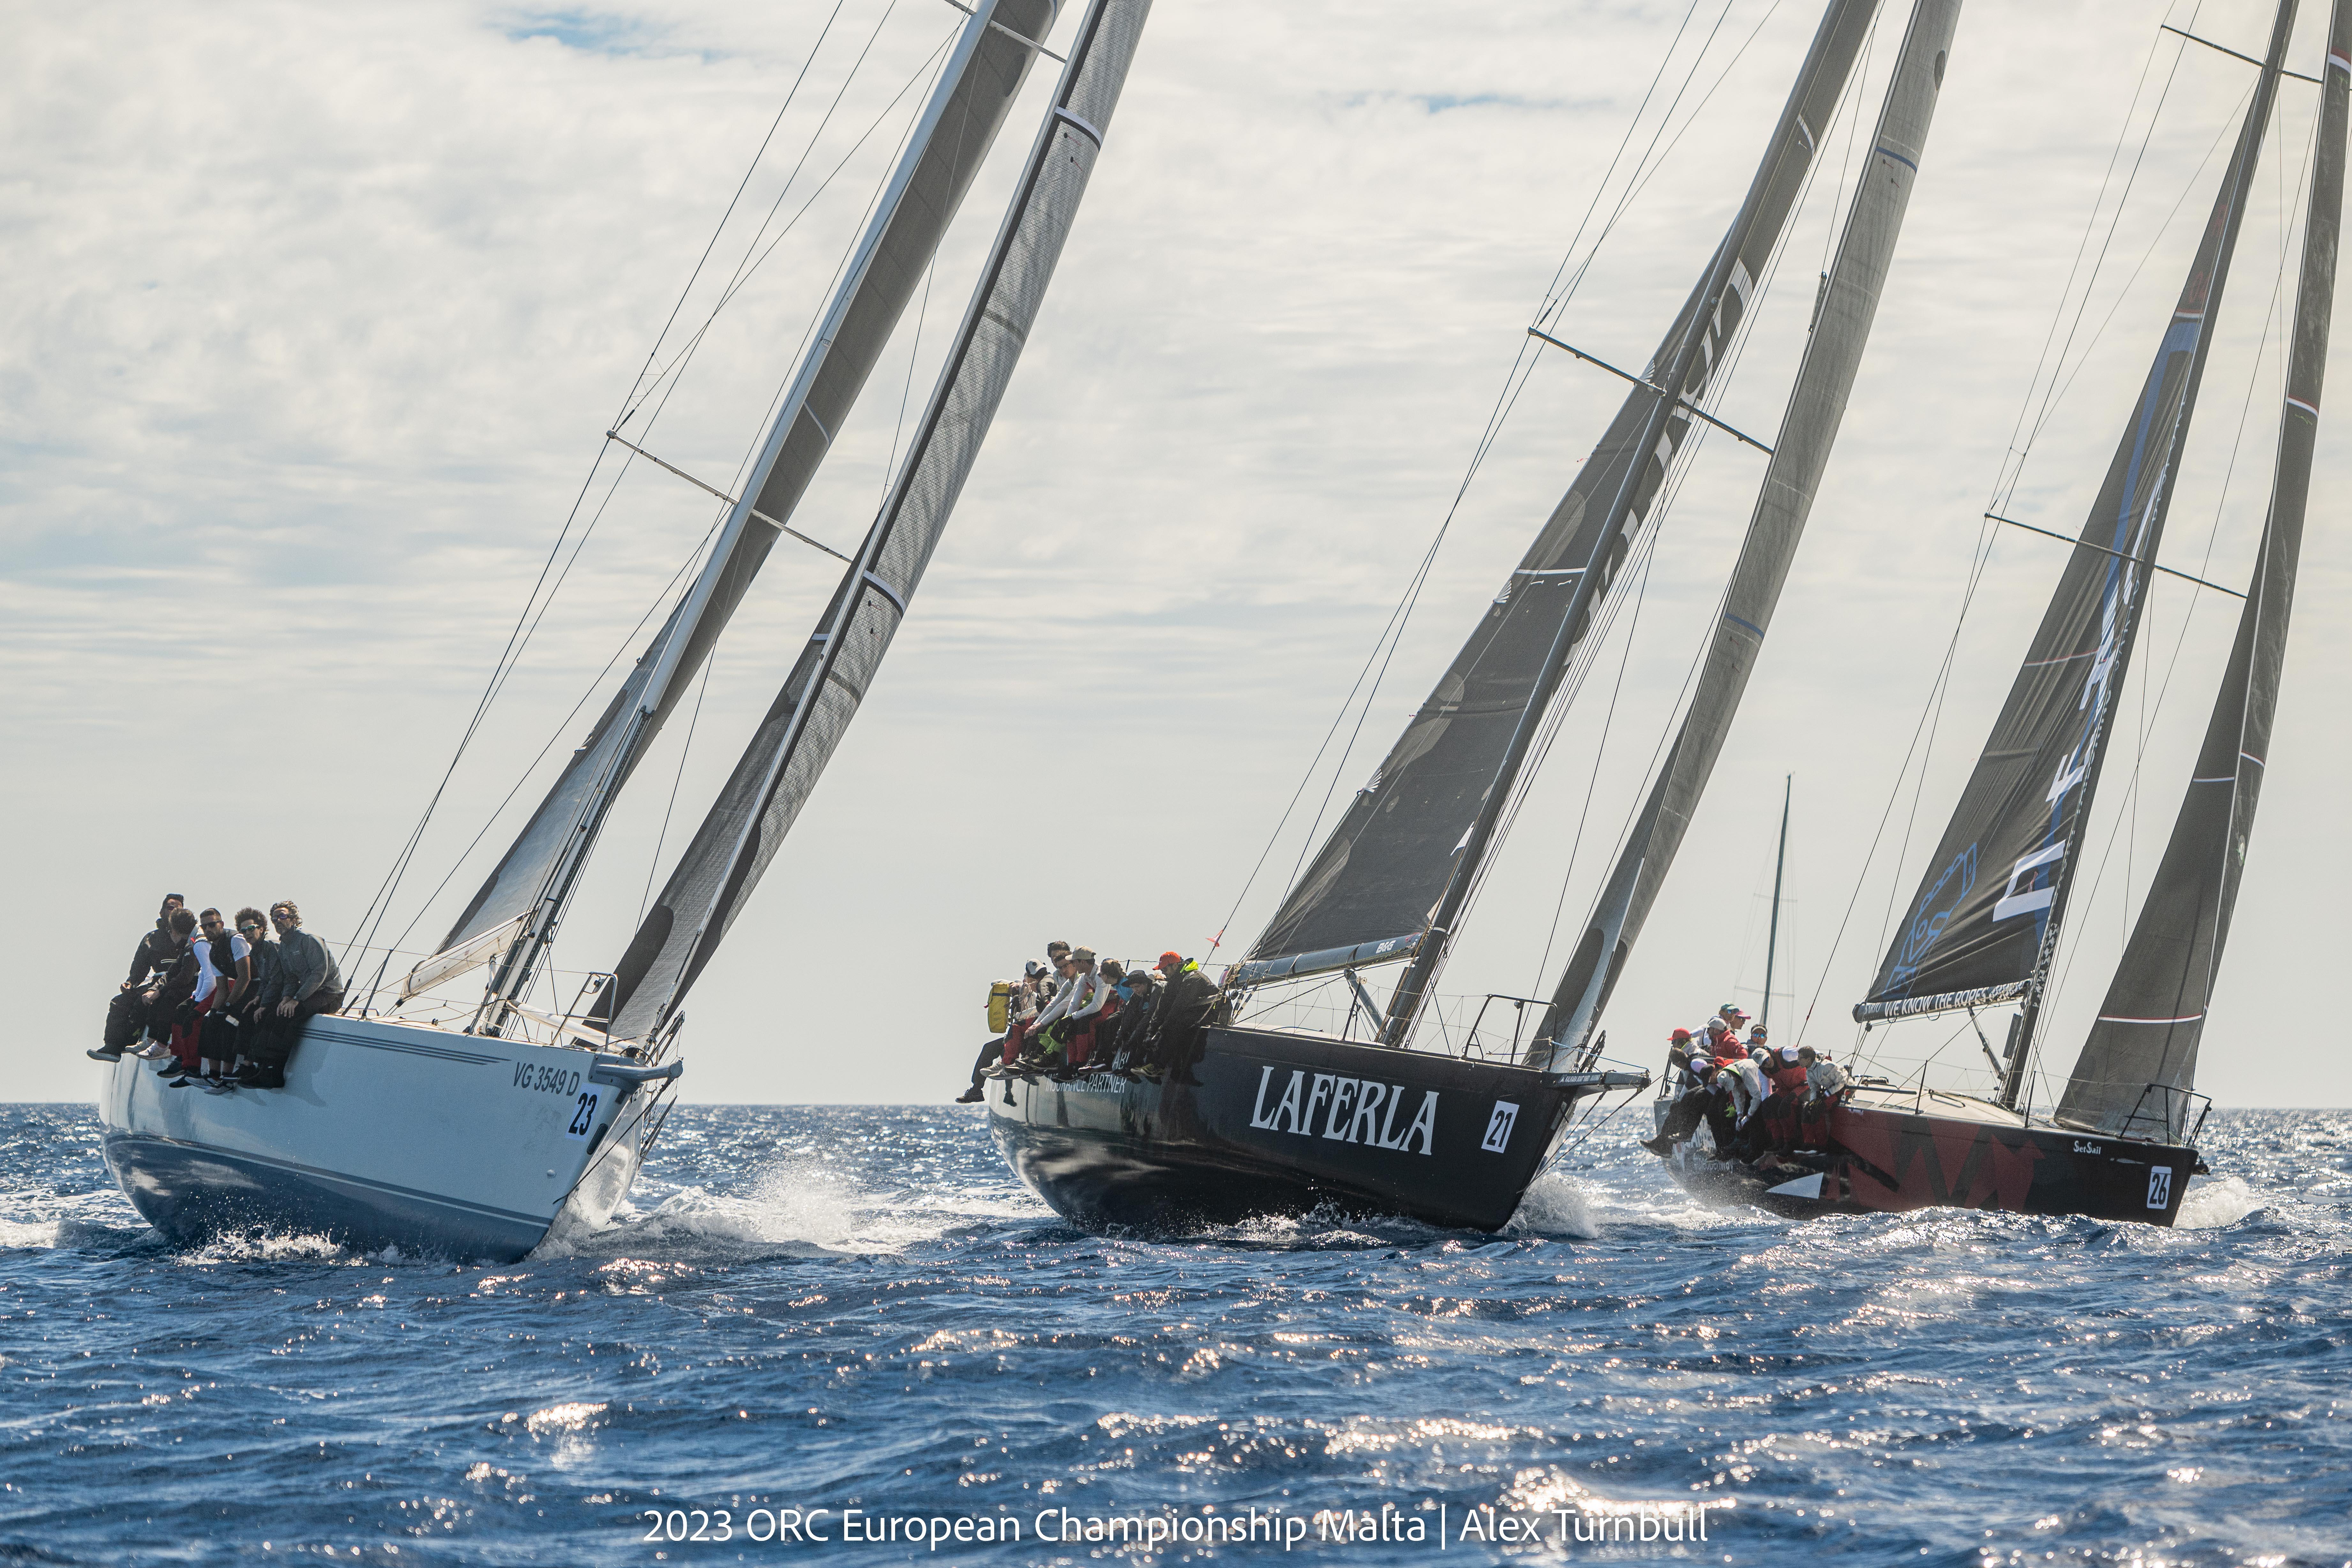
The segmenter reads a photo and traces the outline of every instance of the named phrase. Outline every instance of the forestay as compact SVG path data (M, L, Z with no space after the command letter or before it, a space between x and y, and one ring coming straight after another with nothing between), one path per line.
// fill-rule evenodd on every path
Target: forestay
M2272 500L2250 592L2242 610L2223 681L2172 834L2111 985L2057 1109L2058 1120L2116 1135L2181 1138L2194 1079L2201 1034L2238 889L2268 752L2296 577L2326 364L2341 212L2348 104L2352 104L2352 0L2338 0L2334 7Z
M1735 225L1728 267L1720 246L1641 377L1647 384L1688 366L1669 394L1677 402L1651 440L1660 392L1637 385L1448 669L1285 900L1229 983L1243 985L1415 955L1471 844L1474 827L1497 784L1524 716L1550 695L1538 689L1564 627L1570 648L1579 645L1692 426L1683 403L1697 403L1740 322L1803 182L1820 129L1828 125L1875 7L1875 0L1832 0ZM1590 594L1577 593L1588 570L1596 575Z
M2291 0L2281 7L2264 68L2178 303L2096 500L1962 796L1867 996L1853 1011L1863 1022L2025 998L2044 973L2105 754L2108 722L2137 640L2148 563L2157 559L2178 468L2270 110L2294 7ZM2028 1028L2011 1047L2011 1079L2021 1062Z
M764 562L778 531L751 513L788 521L895 327L1017 93L1039 39L1055 18L1056 0L978 0L795 373L746 484L693 587L665 622L529 821L436 952L445 954L520 918L530 950L543 943L614 797L647 749ZM519 965L510 959L500 984L511 995Z
M635 1037L657 1027L707 963L782 841L874 679L972 466L1030 331L1097 160L1149 10L1149 0L1093 0L1080 25L1055 93L989 259L885 507L735 770L621 960L607 997L598 1007L616 1038Z
M1871 329L1924 151L1960 9L1960 0L1917 0L1875 130L1867 170L1856 189L1748 531L1683 724L1564 972L1544 1022L1527 1049L1528 1066L1548 1066L1558 1048L1577 1047L1589 1036L1658 894L1716 763L1769 628L1835 438Z

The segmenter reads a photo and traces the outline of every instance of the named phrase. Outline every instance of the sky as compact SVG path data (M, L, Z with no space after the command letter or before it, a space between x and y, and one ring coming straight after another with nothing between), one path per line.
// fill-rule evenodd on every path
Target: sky
M687 472L731 486L959 14L936 0L690 1L601 11L443 4L164 7L99 3L20 13L0 73L10 284L0 306L0 885L11 893L31 1013L11 1098L87 1100L102 1008L163 891L227 908L293 897L322 936L351 939L425 804L448 779L378 941L429 952L606 695L714 517L710 498L649 465L591 467L646 365L679 364L645 442ZM1731 216L1820 14L1789 0L1415 5L1169 2L1156 9L1022 368L887 666L787 846L687 1004L685 1096L699 1101L885 1102L952 1098L983 1035L986 988L1058 937L1122 956L1236 957L1269 914L1309 839L1370 773L1591 448L1622 384L1551 354L1478 454L1529 322L1565 268L1579 280L1551 330L1620 365L1645 360ZM2258 52L2266 6L1974 1L1964 12L1903 239L1835 456L1722 765L1606 1019L1612 1056L1655 1068L1666 1033L1731 996L1759 1007L1783 780L1794 780L1773 1032L1848 1054L1860 996L1966 776L2066 551L2020 531L1997 540L1964 619L1960 595L1989 507L2067 534L2078 530L2186 268L2252 69L2159 30L2162 22ZM1546 995L1634 803L1746 525L1761 459L1720 437L1695 456L1444 973L1457 1021L1486 994ZM2278 731L2199 1085L2221 1106L2352 1104L2352 1058L2326 1046L2347 925L2345 570L2336 512L2352 450L2324 423ZM2070 1065L2171 824L2237 605L2167 579L2155 589L2061 963L2044 1069ZM563 972L608 968L823 607L835 563L787 542L771 558L700 688L624 795L555 951ZM2267 493L2314 89L2285 84L2163 552L2168 564L2229 584L2246 577ZM994 229L1053 79L1036 72L794 525L845 549L868 522ZM1776 429L1820 271L1907 13L1883 16L1717 411L1747 431ZM455 771L450 759L549 560L562 584ZM1981 1062L1959 1019L1866 1041L1886 1066ZM1345 704L1425 550L1445 539L1361 721ZM2326 12L2309 7L2290 63L2316 73Z

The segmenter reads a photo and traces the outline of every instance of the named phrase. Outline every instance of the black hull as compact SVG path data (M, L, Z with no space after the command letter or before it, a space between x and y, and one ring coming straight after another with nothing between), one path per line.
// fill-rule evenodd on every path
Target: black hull
M1706 1201L1751 1204L1793 1218L1832 1213L1903 1212L1931 1207L1954 1207L2171 1226L2176 1222L2189 1176L2201 1168L2194 1147L2112 1138L2016 1120L1988 1121L1989 1106L1945 1096L1977 1113L1947 1115L1919 1110L1922 1101L1909 1093L1855 1100L1833 1110L1828 1149L1785 1155L1774 1170L1695 1156L1686 1143L1667 1159L1668 1169L1685 1189Z
M1206 1030L1198 1062L1162 1085L1098 1073L1063 1082L1034 1075L987 1081L985 1099L994 1136L1014 1171L1058 1214L1085 1228L1175 1232L1316 1210L1405 1215L1436 1226L1495 1231L1509 1221L1571 1104L1583 1096L1636 1085L1621 1075L1561 1075L1274 1031L1222 1026Z

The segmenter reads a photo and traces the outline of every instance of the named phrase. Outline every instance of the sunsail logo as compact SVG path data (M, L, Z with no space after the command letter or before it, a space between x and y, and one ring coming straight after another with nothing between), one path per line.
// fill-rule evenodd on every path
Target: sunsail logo
M1354 1143L1361 1143L1401 1152L1413 1152L1416 1139L1424 1156L1433 1152L1438 1091L1428 1089L1401 1133L1396 1126L1407 1091L1402 1086L1321 1073L1308 1075L1305 1069L1292 1069L1286 1087L1270 1109L1266 1103L1275 1068L1269 1064L1262 1068L1251 1127L1279 1131Z

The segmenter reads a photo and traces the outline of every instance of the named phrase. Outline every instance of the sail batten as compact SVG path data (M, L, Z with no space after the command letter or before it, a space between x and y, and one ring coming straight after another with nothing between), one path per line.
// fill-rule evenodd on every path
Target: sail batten
M709 961L778 849L866 694L952 512L1031 331L1096 163L1149 11L1150 0L1091 0L975 291L885 505L753 737L625 953L598 1011L619 1039L644 1036L663 1023Z
M1475 881L1489 824L1510 792L1515 764L1570 656L1587 634L1694 424L1689 405L1701 401L1751 305L1757 280L1779 240L1814 153L1811 126L1829 122L1875 9L1875 0L1831 0L1735 221L1599 443L1458 654L1227 982L1241 986L1317 971L1301 963L1307 954L1336 954L1412 931L1416 963L1401 989L1391 1021L1408 1024L1448 907Z
M894 330L1025 78L1033 50L990 24L999 20L1017 32L1042 37L1059 0L978 0L798 363L750 474L699 574L648 645L596 723L436 952L446 952L522 917L530 930L494 979L499 994L511 996L545 943L593 844L607 810L688 686L780 535L769 521L790 519Z
M1875 315L1925 147L1958 19L1961 0L1917 0L1893 73L1873 142L1873 163L1855 191L1750 523L1683 724L1560 978L1547 1016L1526 1051L1528 1065L1543 1066L1588 1039L1658 895L1709 778L1768 632L1839 429Z
M2259 796L2284 660L2308 496L2331 319L2348 120L2352 120L2352 0L2337 0L2333 12L2273 490L2252 578L2203 742L2169 839L2103 1002L2054 1113L2063 1122L2121 1136L2182 1137L2215 977L2226 941Z
M2136 647L2150 563L2156 560L2195 403L2294 18L2294 0L2281 0L2263 69L2186 279L2090 513L1956 809L1866 997L1853 1010L1857 1021L1878 1021L2019 999L2035 1013L2107 749L2107 726ZM2010 1059L2001 1099L2013 1103L2033 1030L2029 1023Z

